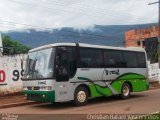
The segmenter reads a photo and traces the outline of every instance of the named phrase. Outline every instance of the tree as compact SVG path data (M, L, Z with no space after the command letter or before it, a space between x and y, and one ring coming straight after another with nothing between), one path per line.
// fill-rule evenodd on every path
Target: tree
M4 47L3 53L6 54L14 54L27 53L31 48L22 44L19 42L11 39L9 36L5 35L6 36L2 36L3 47Z

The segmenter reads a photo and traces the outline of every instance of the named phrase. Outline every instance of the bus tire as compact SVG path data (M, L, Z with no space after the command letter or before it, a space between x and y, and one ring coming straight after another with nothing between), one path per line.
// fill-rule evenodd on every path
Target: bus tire
M88 97L89 95L88 91L85 87L81 86L77 88L74 95L74 104L77 106L81 106L85 105L88 101Z
M123 99L126 99L130 97L131 89L131 87L128 83L124 83L122 86L121 91L121 95L119 96Z

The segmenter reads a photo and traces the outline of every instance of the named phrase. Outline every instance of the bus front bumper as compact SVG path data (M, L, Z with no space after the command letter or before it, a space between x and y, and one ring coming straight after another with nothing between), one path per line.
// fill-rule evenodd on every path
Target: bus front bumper
M32 101L47 102L55 102L55 91L36 91L28 90L24 90L23 93L24 94L26 95L27 99Z

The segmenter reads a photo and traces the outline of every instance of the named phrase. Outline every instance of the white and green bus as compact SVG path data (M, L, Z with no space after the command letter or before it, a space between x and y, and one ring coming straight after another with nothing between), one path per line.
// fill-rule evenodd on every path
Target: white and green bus
M117 95L124 99L130 97L130 92L139 92L148 90L149 86L147 78L147 59L145 50L142 48L131 48L113 47L96 45L92 45L80 43L56 43L43 46L33 49L29 51L26 66L25 74L23 78L23 91L29 100L35 101L48 102L60 102L73 101L77 105L82 105L86 104L89 98L94 98L102 96L108 96Z

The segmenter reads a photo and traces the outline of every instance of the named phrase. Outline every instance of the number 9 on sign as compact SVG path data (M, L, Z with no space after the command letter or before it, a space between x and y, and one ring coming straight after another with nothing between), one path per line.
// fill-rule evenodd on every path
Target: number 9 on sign
M18 81L20 76L19 73L19 71L18 70L14 70L13 72L13 76L15 76L11 79L14 81Z

